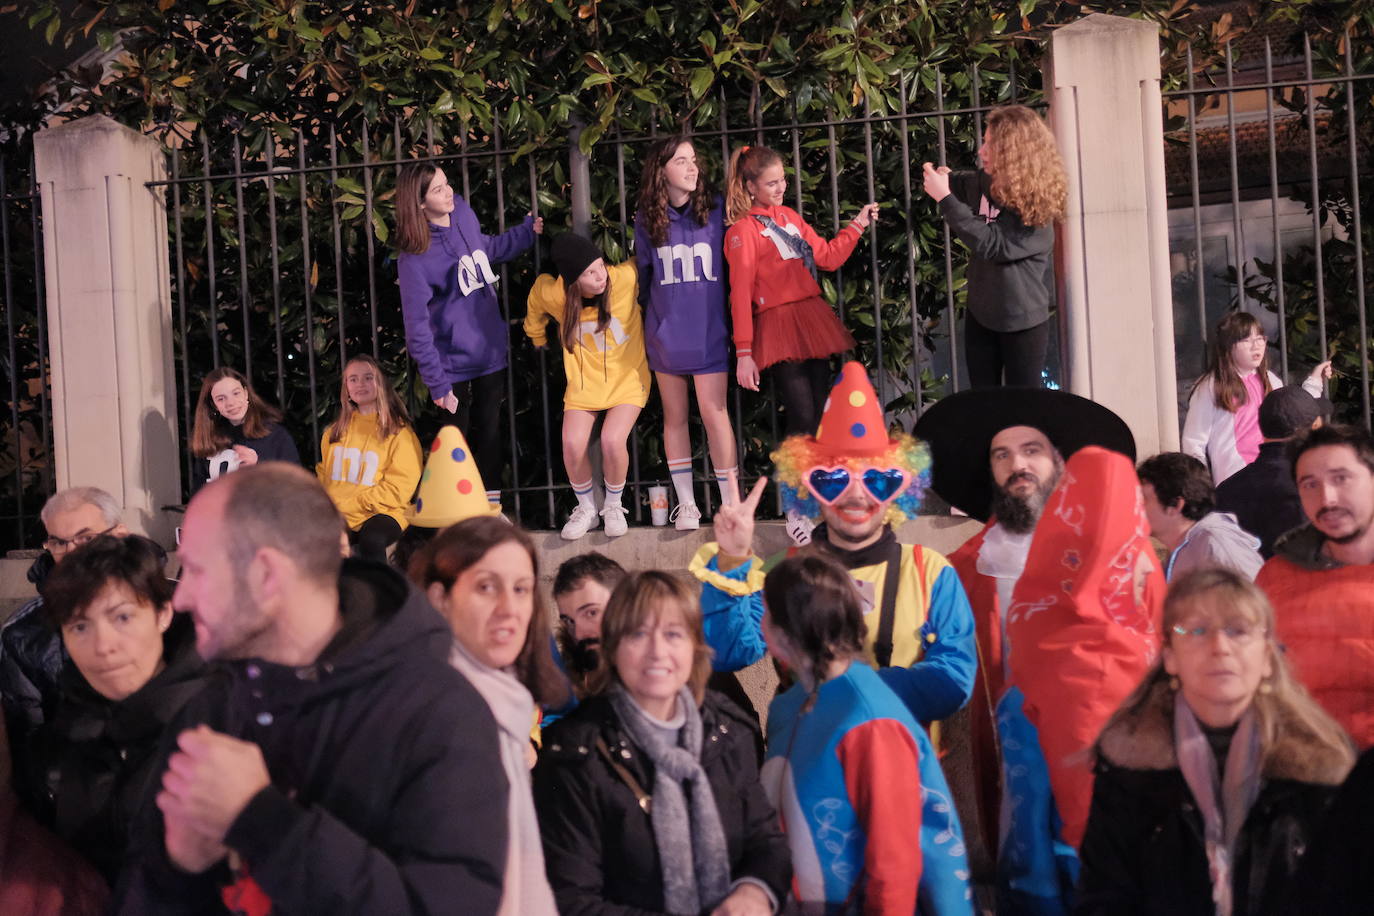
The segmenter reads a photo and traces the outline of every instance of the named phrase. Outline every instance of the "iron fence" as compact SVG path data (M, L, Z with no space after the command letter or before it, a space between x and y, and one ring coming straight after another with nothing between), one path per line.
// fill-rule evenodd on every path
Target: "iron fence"
M1374 54L1349 34L1325 47L1339 49L1319 55L1308 35L1289 32L1258 36L1238 47L1227 44L1221 66L1199 73L1188 49L1185 86L1164 94L1171 217L1171 250L1175 255L1175 333L1181 403L1193 381L1203 370L1204 340L1222 313L1235 308L1255 312L1278 347L1280 376L1287 382L1326 358L1334 360L1336 372L1330 391L1340 419L1371 425L1370 346L1364 261L1370 243L1363 215L1370 205L1369 184L1360 180L1369 167L1374 138L1368 118L1359 118L1374 97Z
M33 163L28 151L7 143L0 151L0 268L3 280L3 377L0 384L9 400L0 421L0 551L35 544L43 536L36 519L42 503L53 490L52 421L47 365L46 318L39 195L33 180Z
M516 157L498 129L483 138L461 132L446 142L434 121L397 120L321 127L317 135L276 133L250 151L235 132L226 139L200 130L171 151L171 177L150 186L167 188L183 437L188 439L200 378L219 364L233 364L282 405L293 433L315 444L301 453L318 461L320 433L337 409L338 378L349 353L371 352L399 383L423 439L443 421L406 356L389 236L396 172L409 161L428 160L450 169L450 181L478 213L485 231L501 231L527 211L544 216L550 235L571 225L572 200L582 193L590 203L590 232L613 264L629 257L638 161L659 130L632 136L613 130L582 159L574 135L567 144L527 146ZM867 199L886 203L884 215L846 266L823 279L823 288L859 341L857 356L874 369L877 389L892 421L908 425L922 404L962 384L956 312L962 305L963 263L934 207L919 193L920 159L972 166L984 116L994 105L1026 97L1015 75L973 72L948 87L944 75L903 77L898 110L847 119L799 120L789 105L784 118L730 116L741 107L722 93L716 124L692 131L699 153L718 182L731 149L744 142L777 148L791 169L790 203L823 233L837 231ZM507 423L508 463L499 484L516 516L531 527L556 527L570 502L559 447L561 362L527 346L520 330L525 292L546 261L537 246L533 256L500 266L497 290L508 328ZM772 393L743 393L731 383L730 406L745 476L765 471L779 428ZM658 407L652 400L631 437L630 500L636 520L645 521L647 487L667 482ZM708 515L715 501L704 435L695 431L694 475Z

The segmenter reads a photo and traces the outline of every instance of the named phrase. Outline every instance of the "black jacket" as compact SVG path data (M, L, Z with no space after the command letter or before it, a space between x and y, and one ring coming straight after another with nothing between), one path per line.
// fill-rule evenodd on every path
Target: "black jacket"
M272 425L265 436L255 439L243 437L241 426L235 429L229 448L235 445L245 445L257 452L259 463L270 461L282 461L297 465L301 464L298 449L292 437L283 425ZM195 463L195 467L192 484L192 493L196 492L211 479L210 458L198 458Z
M1283 912L1292 916L1345 916L1349 914L1368 914L1374 907L1374 802L1374 748L1364 753L1340 790L1322 822L1307 853L1303 858L1293 884L1289 905Z
M1173 734L1173 693L1161 683L1142 710L1105 730L1100 740L1091 810L1080 852L1082 867L1075 913L1079 916L1210 916L1215 913L1203 836L1203 819L1176 761ZM1276 745L1269 750L1262 765L1263 785L1239 835L1233 870L1233 916L1276 913L1319 820L1332 800L1349 764L1346 757L1303 740L1294 726L1280 721Z
M52 719L60 692L59 679L66 656L60 636L45 618L42 597L35 597L20 607L0 628L0 692L11 750L18 754L30 744L32 736L44 722ZM51 555L45 550L30 566L26 578L39 588L55 564Z
M595 747L599 736L645 792L653 793L653 764L629 741L609 700L593 696L545 732L543 750L534 773L534 798L539 817L547 872L562 916L635 916L663 911L661 866L649 815L639 807L636 796ZM760 785L755 736L756 725L723 696L708 691L701 712L703 723L702 763L713 791L730 854L732 880L753 876L769 886L779 902L785 901L791 877L790 853L777 818Z
M499 755L495 723L483 698L447 661L453 635L445 621L398 572L375 562L346 560L339 587L344 627L313 665L295 669L255 659L222 664L209 687L189 705L170 735L199 723L260 745L273 784L254 797L231 827L225 843L248 863L251 877L271 898L273 916L365 914L495 913L500 903L508 837L508 789ZM203 875L182 874L166 859L161 815L148 799L149 818L141 823L136 848L117 888L117 913L224 913L219 885L230 877L222 864Z
M950 177L951 194L939 202L939 209L950 229L970 248L972 256L968 270L968 309L979 324L991 331L1012 332L1030 329L1047 320L1056 295L1052 258L1055 239L1053 223L1033 228L1025 225L1015 210L1003 206L990 221L979 213L981 202L985 196L991 201L991 180L983 171L954 172Z
M1260 552L1266 560L1273 556L1275 543L1282 534L1308 523L1293 477L1291 465L1286 455L1287 442L1262 442L1255 461L1229 477L1216 487L1216 505L1219 511L1233 513L1242 528L1259 538L1261 542Z
M164 638L165 667L137 692L120 702L108 700L93 689L73 663L68 665L61 677L62 692L55 718L38 732L27 760L28 772L17 773L16 788L32 814L88 859L111 884L120 870L130 830L143 800L156 795L158 753L166 726L204 685L204 665L195 650L194 622L186 615L176 614Z

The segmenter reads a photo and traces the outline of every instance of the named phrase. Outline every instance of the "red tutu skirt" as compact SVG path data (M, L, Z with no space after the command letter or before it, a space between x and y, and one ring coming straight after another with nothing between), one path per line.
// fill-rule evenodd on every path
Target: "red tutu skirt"
M782 361L823 358L855 348L855 340L842 324L832 307L818 296L778 306L756 313L754 324L753 357L760 370Z

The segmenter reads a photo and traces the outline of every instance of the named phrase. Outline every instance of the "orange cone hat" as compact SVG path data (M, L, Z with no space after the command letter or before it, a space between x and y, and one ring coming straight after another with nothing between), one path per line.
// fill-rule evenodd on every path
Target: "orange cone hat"
M411 524L431 528L443 528L472 517L499 514L500 507L487 501L485 487L464 436L458 428L450 425L442 428L432 443L415 502L407 517Z
M815 436L818 451L837 457L866 457L881 454L891 447L881 404L863 366L854 360L845 364L823 408L822 417Z

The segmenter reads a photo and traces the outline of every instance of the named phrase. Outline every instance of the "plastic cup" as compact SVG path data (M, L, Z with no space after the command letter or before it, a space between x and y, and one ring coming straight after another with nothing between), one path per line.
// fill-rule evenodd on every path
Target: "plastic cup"
M669 515L669 505L667 488L663 486L651 486L649 490L649 501L651 512L651 521L654 526L667 526Z

